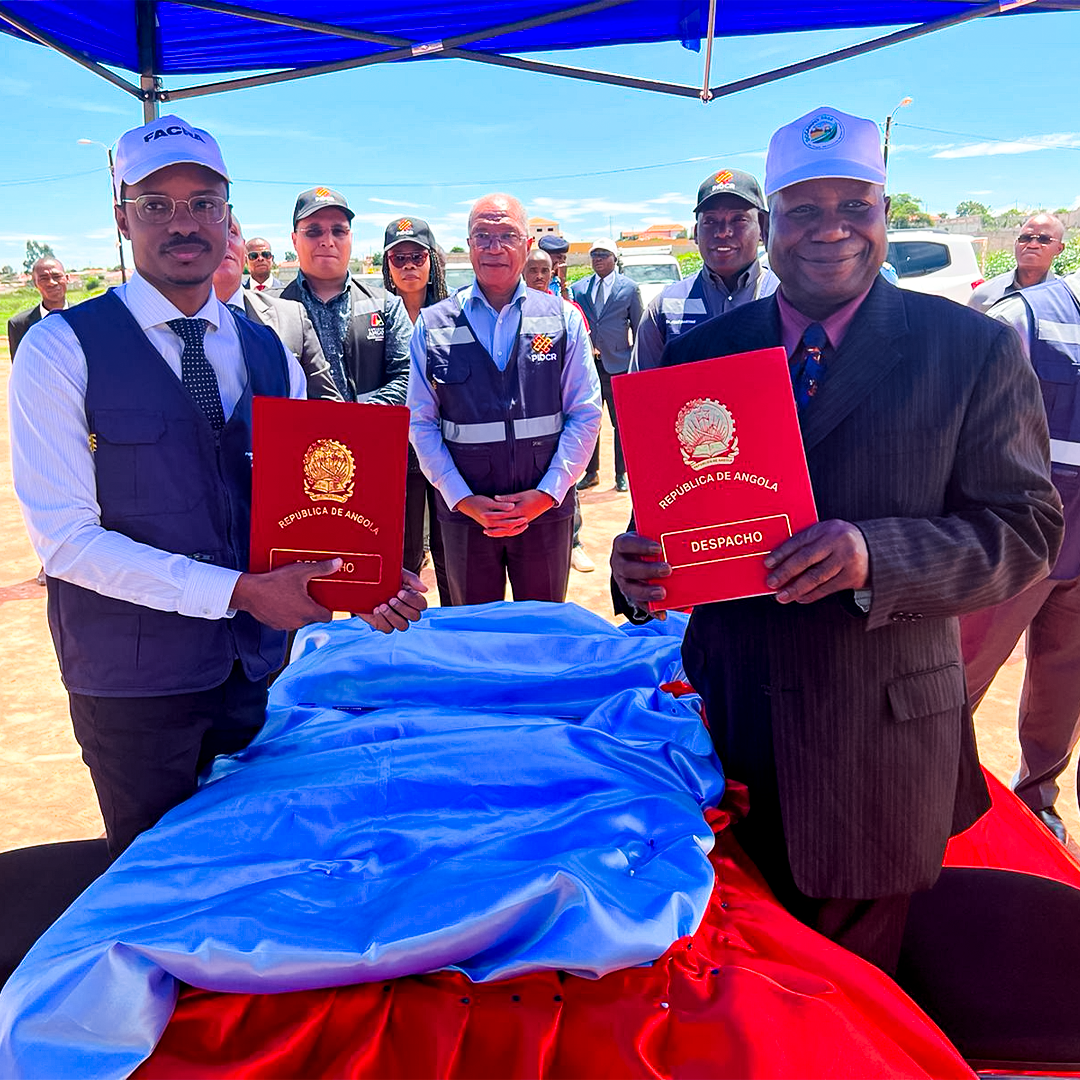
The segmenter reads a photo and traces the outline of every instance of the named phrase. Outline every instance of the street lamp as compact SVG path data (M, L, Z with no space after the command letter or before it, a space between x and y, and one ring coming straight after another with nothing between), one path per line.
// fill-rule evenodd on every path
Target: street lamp
M891 128L893 116L900 108L905 107L912 104L913 99L910 97L904 97L887 116L885 126L885 130L883 156L883 164L887 166L888 159Z
M76 141L82 145L96 145L105 149L108 157L110 186L110 192L112 196L113 177L114 167L112 149L107 145L94 140L81 138ZM117 236L120 266L122 282L126 284L126 271L123 248L123 237L117 224Z

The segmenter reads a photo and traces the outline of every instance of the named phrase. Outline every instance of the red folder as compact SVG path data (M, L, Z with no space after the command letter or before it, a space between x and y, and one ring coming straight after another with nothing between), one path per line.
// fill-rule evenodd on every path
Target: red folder
M261 572L299 561L315 562L340 556L343 565L335 574L310 581L310 596L330 610L368 613L397 593L401 583L409 414L406 407L313 400L256 397L253 402L253 466L250 571Z
M773 348L618 376L613 381L613 393L632 494L637 532L660 542L673 574L663 582L667 598L649 609L683 608L697 604L766 594L764 556L790 536L818 520L784 350Z

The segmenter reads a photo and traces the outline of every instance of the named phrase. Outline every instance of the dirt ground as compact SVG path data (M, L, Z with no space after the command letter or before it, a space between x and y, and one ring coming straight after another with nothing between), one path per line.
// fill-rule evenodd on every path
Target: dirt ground
M0 851L38 843L98 836L103 831L93 788L71 732L66 703L46 623L45 590L35 582L39 564L28 541L11 483L7 417L7 383L0 380L0 557L0 614L7 629L0 645L0 831ZM613 621L608 587L607 558L612 537L624 528L630 513L630 496L613 491L611 432L605 418L601 484L582 495L583 541L598 567L594 573L571 572L569 599ZM1006 782L1016 767L1015 716L1024 660L1019 648L999 673L979 711L976 721L981 757L993 773ZM1072 836L1080 836L1074 768L1070 768L1064 778L1058 808ZM0 369L7 370L6 340L0 337ZM425 572L434 593L431 570Z

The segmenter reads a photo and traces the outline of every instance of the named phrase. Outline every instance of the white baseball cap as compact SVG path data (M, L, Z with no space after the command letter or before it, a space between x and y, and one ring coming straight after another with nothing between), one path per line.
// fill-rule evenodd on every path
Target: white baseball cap
M590 248L590 255L596 251L604 251L609 253L617 258L619 253L614 241L602 238L593 242Z
M216 173L228 182L229 178L218 143L207 131L194 127L176 115L168 115L126 132L117 141L114 162L113 181L115 201L120 204L122 184L135 184L162 168L175 164L188 163L202 165Z
M821 107L778 129L771 138L766 159L765 191L766 197L784 188L803 181L822 178L846 178L884 185L886 176L878 126L874 121L826 107Z

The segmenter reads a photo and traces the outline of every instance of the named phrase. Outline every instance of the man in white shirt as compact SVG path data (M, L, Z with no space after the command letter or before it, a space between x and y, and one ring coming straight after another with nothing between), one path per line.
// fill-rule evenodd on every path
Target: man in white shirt
M284 631L331 617L307 592L308 580L336 571L336 560L255 574L245 572L250 521L251 400L254 393L304 398L304 372L271 331L229 311L211 292L211 279L227 247L229 178L213 136L171 115L124 134L116 146L114 181L117 224L132 246L136 271L129 284L40 323L27 334L9 389L13 480L30 536L48 576L50 626L69 700L74 729L95 784L112 856L196 789L199 771L218 753L236 753L255 736L265 717L267 676L284 660ZM404 629L425 606L422 597L405 587L369 618L378 630Z
M966 305L985 312L1003 297L1052 279L1056 276L1052 268L1053 261L1064 249L1065 226L1060 219L1050 213L1039 213L1029 218L1022 227L1013 247L1017 264L1014 270L996 276L975 287Z
M243 282L243 287L259 292L266 290L282 290L286 284L273 274L273 253L268 241L260 237L253 237L246 242L245 257L249 276Z
M570 494L592 451L600 425L599 388L581 315L553 295L526 288L522 278L528 247L527 215L519 201L501 193L478 199L469 215L469 249L476 282L420 312L410 345L411 373L409 380L410 438L424 474L437 491L449 589L454 605L501 601L509 578L515 600L564 601L569 575L574 502Z
M62 310L68 307L66 297L68 277L60 261L54 257L48 256L37 259L31 270L32 281L41 298L37 305L14 315L7 322L9 356L13 361L19 345L29 328L39 322L52 312Z

